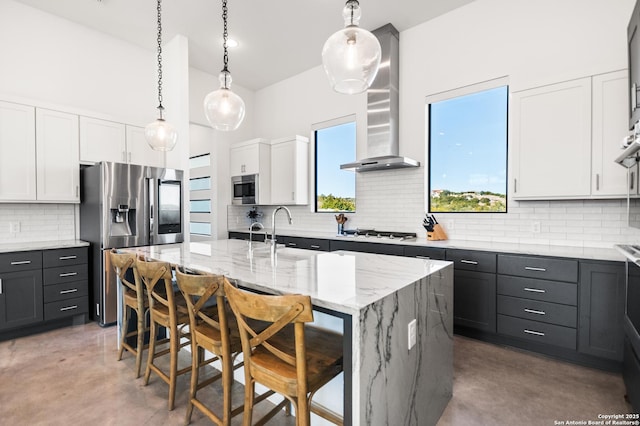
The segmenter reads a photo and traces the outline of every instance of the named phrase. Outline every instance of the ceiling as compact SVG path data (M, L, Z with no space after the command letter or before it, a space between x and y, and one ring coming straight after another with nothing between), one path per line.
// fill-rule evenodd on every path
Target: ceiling
M229 68L236 84L252 90L257 90L317 66L321 65L321 50L326 39L334 32L343 27L341 13L346 0L228 0L228 35L239 42L239 46L229 51ZM151 50L156 48L157 14L155 0L15 0L20 2ZM163 42L170 40L178 33L189 38L189 63L196 68L217 75L222 67L222 2L218 0L163 0L162 5ZM400 32L469 3L474 0L360 0L362 12L361 27L372 30L391 22Z

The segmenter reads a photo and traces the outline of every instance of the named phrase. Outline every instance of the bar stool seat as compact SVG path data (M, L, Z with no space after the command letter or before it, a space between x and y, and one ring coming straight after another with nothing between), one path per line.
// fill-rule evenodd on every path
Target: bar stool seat
M238 322L243 351L245 378L244 426L251 426L255 383L258 383L275 391L291 402L296 410L296 426L306 426L310 425L310 411L338 425L343 425L343 417L323 407L317 406L311 402L315 392L343 371L343 338L341 334L305 325L305 323L313 322L313 313L310 297L301 295L286 295L282 296L260 295L240 290L225 281L224 290ZM261 330L255 330L251 324L252 320L268 322L269 326Z

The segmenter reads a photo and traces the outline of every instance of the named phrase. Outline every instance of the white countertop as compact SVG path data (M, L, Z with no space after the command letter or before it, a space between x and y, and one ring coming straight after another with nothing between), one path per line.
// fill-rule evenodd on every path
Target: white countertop
M0 244L0 253L27 251L40 250L57 249L89 246L88 242L80 240L56 240L52 241L25 242L5 243Z
M499 253L507 253L561 257L592 260L624 261L625 257L613 246L609 248L597 248L534 244L505 243L497 242L461 240L428 241L424 235L412 240L405 240L401 241L396 239L368 237L339 236L332 232L324 232L291 230L284 228L277 231L277 235L338 240L372 243L397 244L407 246L421 246L439 248L462 249L488 251ZM270 228L254 232L254 234L271 234ZM230 229L229 232L239 232L248 233L248 229Z
M199 271L226 275L242 286L275 294L297 293L311 296L314 305L349 314L356 314L362 309L407 286L450 265L450 262L395 256L340 251L332 252L322 252L278 246L275 257L264 243L254 243L250 252L248 241L230 239L132 248L125 250L143 254L151 259L164 261Z

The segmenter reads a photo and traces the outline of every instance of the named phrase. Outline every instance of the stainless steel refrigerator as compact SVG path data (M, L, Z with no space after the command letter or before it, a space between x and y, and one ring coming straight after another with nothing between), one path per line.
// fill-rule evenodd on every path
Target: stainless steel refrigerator
M90 310L93 319L99 322L101 326L111 325L117 322L117 307L118 301L117 278L106 254L111 248L119 248L183 242L183 172L178 170L109 162L102 162L81 170L80 238L91 243L89 263L93 306Z

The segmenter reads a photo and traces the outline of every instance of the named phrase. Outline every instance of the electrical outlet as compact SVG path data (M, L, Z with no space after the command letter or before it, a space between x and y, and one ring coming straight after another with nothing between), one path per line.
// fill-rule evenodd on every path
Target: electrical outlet
M236 216L236 224L239 224L239 218L240 217Z
M454 220L448 220L446 224L446 230L450 231L454 229Z
M413 345L414 347L416 343L416 319L414 319L408 323L408 350L412 349Z
M540 222L538 221L534 221L536 222L532 222L531 229L532 232L535 233L540 233Z
M12 233L19 233L20 231L20 222L11 222L10 224L10 228L9 232Z

